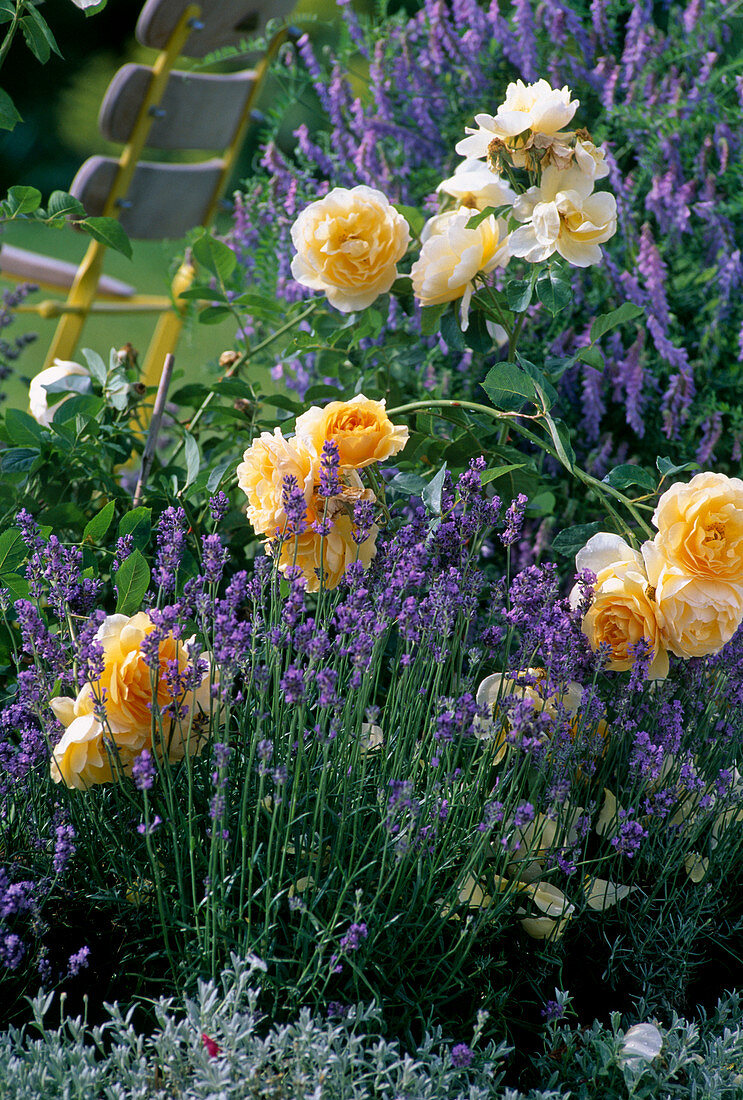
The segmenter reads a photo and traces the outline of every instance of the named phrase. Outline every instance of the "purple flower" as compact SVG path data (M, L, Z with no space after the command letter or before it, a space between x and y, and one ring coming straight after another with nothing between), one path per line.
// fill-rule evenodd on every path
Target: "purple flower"
M281 535L301 535L307 528L307 508L305 498L295 476L289 474L283 479L282 492L282 503L286 518L286 531L277 533Z
M226 514L229 508L229 500L225 493L221 490L209 499L209 508L211 516L215 524L219 524Z
M500 539L504 546L508 547L518 540L523 524L526 506L528 502L527 496L520 493L507 509L505 515L505 522L503 530L499 535Z
M558 1020L563 1018L565 1014L564 1006L555 1000L547 1000L541 1011L541 1016L547 1023Z
M474 1053L466 1043L459 1043L454 1046L451 1051L451 1057L452 1065L456 1068L467 1068L472 1064L474 1057Z
M175 591L178 569L185 549L186 531L188 526L185 511L181 508L168 507L161 515L157 525L157 551L155 567L152 574L155 582L166 592Z
M132 765L132 777L138 790L143 791L151 789L153 785L156 772L154 760L151 753L148 749L144 749L135 759Z
M89 964L90 948L84 945L81 949L69 957L68 964L68 977L77 976L82 968L86 968Z
M323 445L320 461L319 486L319 495L326 498L338 495L341 489L338 472L340 462L338 444L333 440L326 440Z

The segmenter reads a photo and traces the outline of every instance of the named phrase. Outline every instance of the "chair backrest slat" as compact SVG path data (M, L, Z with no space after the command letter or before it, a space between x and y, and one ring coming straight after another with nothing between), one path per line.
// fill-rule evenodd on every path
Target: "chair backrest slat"
M289 15L297 0L197 0L202 10L199 20L200 27L194 29L182 51L184 56L199 58L223 47L239 45L242 40L262 31L269 20ZM158 49L162 49L189 0L147 0L140 15L135 32L138 41L143 45Z
M197 164L175 164L138 162L129 189L120 206L120 223L127 234L134 239L175 239L183 237L188 230L204 222L223 170L223 160L215 158ZM113 158L94 156L83 163L69 190L83 205L90 216L97 216L102 213L118 169L118 162Z
M155 111L155 116L147 138L147 146L164 149L221 149L230 143L240 123L246 103L254 82L254 72L246 71L223 75L201 74L172 71L162 97ZM106 92L99 115L99 127L104 137L111 141L125 143L129 141L152 76L152 70L145 65L125 64L114 76Z

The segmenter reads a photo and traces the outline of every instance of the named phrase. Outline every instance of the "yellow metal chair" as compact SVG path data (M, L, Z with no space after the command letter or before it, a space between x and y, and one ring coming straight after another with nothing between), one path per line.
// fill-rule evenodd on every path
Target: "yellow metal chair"
M201 58L225 46L237 45L247 35L262 30L268 20L289 15L296 0L147 0L135 29L140 44L161 50L152 66L126 64L113 78L102 104L98 123L105 138L125 144L119 159L94 155L81 166L70 188L91 216L115 217L132 239L181 239L188 230L211 222L242 145L267 66L287 33L285 27L274 36L255 68L225 75L199 74L174 70L178 56ZM175 348L183 323L183 306L177 298L191 284L195 273L190 260L184 261L173 280L170 296L142 295L126 284L101 274L107 246L92 240L79 267L13 248L0 250L0 273L51 288L69 287L67 300L49 299L20 308L59 321L43 368L57 359L71 359L89 313L159 313L155 331L142 364L142 380L148 385L156 385L166 354ZM223 150L220 155L198 163L160 163L140 160L145 147L184 150Z

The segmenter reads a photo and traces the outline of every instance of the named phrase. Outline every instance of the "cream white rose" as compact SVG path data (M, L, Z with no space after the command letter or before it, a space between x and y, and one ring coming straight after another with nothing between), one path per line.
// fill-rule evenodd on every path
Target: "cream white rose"
M655 597L641 554L634 550L618 535L602 532L593 536L576 556L576 570L589 570L596 575L593 600L582 622L582 629L594 652L603 644L610 647L611 653L607 668L617 671L626 671L635 663L631 649L643 638L649 643L651 654L648 675L649 679L662 679L668 675L669 662L657 612ZM571 594L571 605L578 606L582 593L577 585Z
M577 138L573 153L576 166L591 180L597 180L608 176L610 170L605 158L605 152L599 148L588 138Z
M73 361L64 361L56 358L52 366L43 370L32 379L29 388L29 411L32 417L41 425L47 427L51 424L54 414L59 406L70 398L64 397L50 406L46 387L62 381L67 378L79 376L88 379L87 390L91 389L90 374L86 367Z
M473 212L464 210L436 216L424 229L422 237L423 243L419 258L411 269L414 295L424 307L462 299L461 314L463 330L467 328L469 305L475 290L474 280L477 275L489 273L499 266L504 268L510 256L504 225L490 215L475 228L466 228Z
M646 542L642 548L649 582L654 589L654 598L664 644L672 653L684 658L699 657L718 652L732 637L743 620L743 590L740 586L714 577L689 575L683 568L668 561L655 542Z
M466 128L467 136L455 146L457 153L467 158L482 158L487 156L490 144L496 139L512 147L515 139L529 129L533 135L539 134L552 139L572 120L580 100L570 98L571 94L567 86L554 90L546 80L541 79L535 83L526 85L520 80L508 85L505 102L499 107L495 116L483 113L475 116L477 129Z
M344 313L366 308L381 294L389 291L397 276L396 264L406 252L410 239L407 222L394 208L382 192L365 186L351 188L334 188L322 199L312 203L300 213L291 230L292 241L297 252L291 264L292 275L301 285L324 292L330 303Z
M467 159L457 166L454 175L438 184L437 190L456 199L459 206L480 211L489 206L512 205L517 195L504 179L492 171L478 159Z
M653 524L659 529L653 544L667 561L693 576L714 578L734 584L743 584L743 480L712 472L703 472L694 476L688 484L678 483L669 488L660 498L653 516Z
M533 263L543 261L556 252L574 266L585 267L601 262L602 254L599 245L610 239L616 231L617 208L614 196L607 192L592 193L593 180L577 167L562 171L551 166L543 171L540 188L533 187L518 197L513 209L515 217L526 224L513 231L509 239L511 254Z

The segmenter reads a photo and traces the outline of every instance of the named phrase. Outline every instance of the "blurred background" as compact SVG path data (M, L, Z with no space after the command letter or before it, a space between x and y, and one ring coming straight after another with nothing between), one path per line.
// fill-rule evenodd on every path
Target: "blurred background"
M2 78L23 119L12 132L0 135L0 195L15 183L36 186L46 198L55 189L67 190L80 164L91 154L118 154L120 147L106 143L97 130L98 109L109 81L124 62L151 63L154 53L135 42L134 28L141 5L137 0L109 0L104 12L87 17L69 0L50 0L44 11L62 53L41 66L18 37L3 67ZM105 272L134 284L141 293L166 293L178 247L172 242L134 242L133 260L109 251ZM77 263L87 247L87 238L71 230L53 230L41 225L18 222L3 229L2 241ZM227 320L216 328L192 324L183 335L178 350L178 366L192 377L214 365L221 351L232 345L234 326ZM93 317L88 321L82 343L106 356L110 347L130 342L137 348L146 348L153 322L143 317ZM27 314L14 322L11 333L38 332L38 340L22 354L16 373L4 384L11 404L25 407L28 378L39 370L55 324ZM320 47L334 39L334 27L342 16L335 0L298 0L294 16ZM318 104L309 101L293 105L281 129L283 143L291 144L293 131L302 120L312 128L323 124ZM260 136L256 128L249 136L227 195L252 172ZM358 0L353 6L361 13L377 12L384 6L376 0ZM422 5L416 0L394 0L386 9L415 11ZM259 105L268 110L275 98L268 83Z

